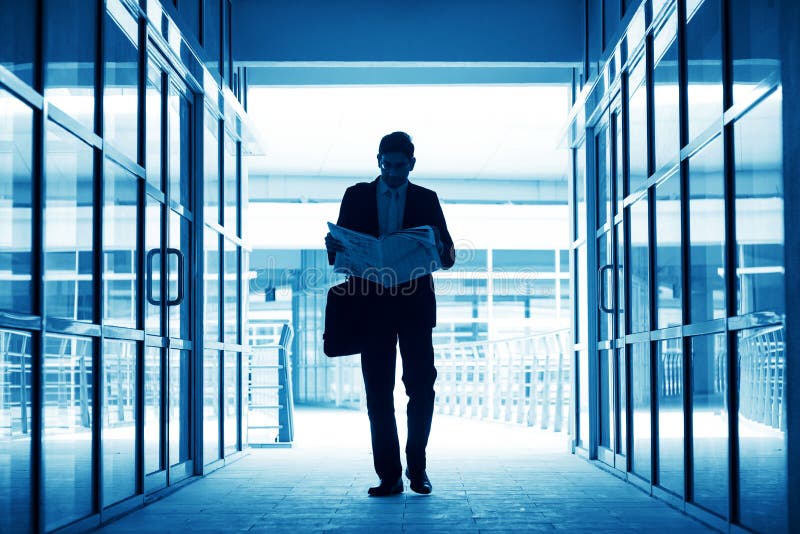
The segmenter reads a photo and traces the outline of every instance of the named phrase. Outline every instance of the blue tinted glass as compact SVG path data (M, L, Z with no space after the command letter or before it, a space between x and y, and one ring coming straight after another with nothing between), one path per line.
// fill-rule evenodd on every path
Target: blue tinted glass
M118 0L110 0L107 4L104 33L105 47L104 125L104 139L112 144L132 161L138 162L137 148L138 100L138 26L136 20Z
M588 279L587 264L587 248L584 243L577 250L578 261L576 263L578 268L576 279L577 286L574 292L576 302L577 314L577 327L576 337L579 343L588 343L588 317L587 283Z
M191 105L188 98L172 85L169 94L168 113L169 135L169 175L170 199L181 204L186 208L190 208L190 184L192 168L191 161L192 154L191 147Z
M148 334L162 335L161 314L161 291L162 273L161 237L163 205L147 194L145 202L145 266L145 329Z
M69 114L90 130L94 132L95 80L95 67L97 44L97 8L98 2L81 0L44 0L45 63L45 96L59 108Z
M745 102L753 96L753 91L760 82L780 72L779 27L779 17L780 3L775 1L731 0L728 9L730 16L730 24L733 89L733 100L735 104Z
M626 332L627 327L626 323L625 284L625 240L624 223L620 223L616 225L616 234L617 258L616 262L617 270L616 280L617 300L617 332L616 336L620 339Z
M575 150L575 178L574 182L575 186L575 238L577 239L586 235L586 171L586 158L585 143L583 143Z
M16 2L4 2L0 14L0 28L4 28L0 35L0 64L28 84L33 86L33 77L36 54L36 48L35 44L37 11L35 2L18 1Z
M239 434L238 428L240 399L239 390L239 366L238 364L239 354L234 352L224 352L224 446L226 455L237 450L239 442L238 438ZM278 405L279 401L277 397L278 389L270 390L275 394L275 398L267 399L267 404Z
M720 0L692 0L687 3L687 14L688 22L686 32L687 71L688 81L688 112L689 140L693 139L715 121L720 122L722 111L722 62L721 13Z
M691 339L692 385L692 435L694 502L724 517L728 516L728 444L729 436L728 425L727 392L728 388L726 338L724 334L696 336Z
M629 207L629 225L630 237L628 270L630 294L630 315L631 333L649 330L649 261L648 230L649 226L647 197L646 196Z
M206 340L215 341L220 341L220 268L221 264L220 247L220 234L208 227L204 227L204 234L205 279L204 288L205 303L203 312L204 322L204 335Z
M173 466L191 460L190 435L190 355L189 351L169 349L169 386L168 390L169 408L169 465Z
M204 0L203 25L203 44L206 54L205 64L208 70L214 75L220 75L221 28L221 0Z
M136 416L136 343L128 341L105 340L103 344L103 378L104 382L103 407L104 411L102 435L103 449L103 506L107 506L135 494L136 490Z
M680 173L675 173L656 188L655 222L656 226L656 265L655 272L657 317L657 328L663 328L682 324L681 239L681 212Z
M168 297L173 304L169 305L169 336L176 338L190 339L191 329L191 316L192 294L190 290L192 284L191 275L191 260L192 256L191 241L191 223L174 211L169 211L169 246L174 251L168 255L168 286L167 291ZM183 271L179 272L181 265L178 255L174 250L179 250L183 256ZM179 284L183 286L179 292Z
M162 441L162 401L161 388L166 377L163 372L162 363L161 349L157 347L146 347L144 362L144 462L146 475L164 469Z
M724 261L724 240L725 230L723 156L722 138L718 137L689 160L688 186L689 192L690 285L691 299L691 322L698 322L725 317L725 292L723 271Z
M786 392L784 377L786 360L784 328L780 325L761 329L742 330L738 333L739 455L739 506L741 523L752 530L760 532L787 532L787 475L786 433L787 425Z
M613 309L613 302L614 296L613 291L614 275L611 253L611 245L610 232L606 232L597 240L598 260L598 284L600 284L598 291L598 336L598 340L606 340L611 338L613 331L613 322L614 318Z
M678 157L680 139L679 134L679 95L678 72L678 48L676 35L677 27L677 16L674 12L654 39L654 45L656 61L653 73L654 84L653 88L654 94L654 142L656 165L656 170Z
M578 375L579 383L578 387L579 407L579 430L578 434L579 440L579 445L584 448L589 448L590 440L589 428L590 424L589 419L589 406L590 402L589 397L589 362L587 350L583 350L578 353Z
M238 248L234 243L226 239L224 246L224 338L226 343L239 343L239 324L238 320L239 288L239 280L238 275L239 271Z
M631 70L629 84L628 127L629 169L628 192L633 193L644 183L648 176L647 112L647 88L644 84L645 72L645 62L641 59Z
M0 417L4 427L0 435L0 482L0 527L1 532L26 532L30 531L31 505L31 459L30 455L32 426L32 341L30 333L0 329L0 364L4 370L0 375L0 387L4 393L0 406Z
M219 162L220 158L219 133L219 120L206 108L204 114L204 134L203 153L204 175L204 214L206 222L220 223L219 205L220 197L220 173Z
M146 145L145 152L145 162L147 181L158 190L163 190L162 175L162 107L163 99L161 91L162 83L162 71L152 64L148 64L147 81L145 99L145 111L146 115L145 126Z
M599 445L606 448L613 450L614 444L612 436L615 434L614 424L613 379L614 381L613 368L613 351L607 350L598 351L598 358L599 376L598 380L599 398L598 414L599 422Z
M44 211L45 237L45 298L47 314L51 316L88 321L93 320L91 261L81 261L81 253L90 260L93 248L93 149L53 123L48 121L46 133L45 176L45 207Z
M555 252L552 250L493 250L493 272L511 272L515 271L528 272L546 272L550 273L555 271Z
M46 335L44 339L43 386L43 475L45 528L49 531L93 513L92 437L94 365L92 339L69 336Z
M203 409L203 463L207 464L217 460L221 457L220 446L220 352L213 350L204 350L203 365L204 396Z
M105 173L103 235L104 259L103 267L104 299L104 318L106 324L134 328L138 325L136 320L137 306L137 230L138 187L136 177L109 159L105 161Z
M617 383L619 386L619 408L617 450L618 454L627 455L627 417L626 413L627 409L627 398L626 359L626 353L624 349L617 350L618 358L618 366L616 371Z
M596 227L599 229L609 220L611 208L611 183L610 174L611 170L608 137L608 128L604 127L595 137L595 165L597 181L597 216Z
M227 229L232 230L237 236L239 232L237 217L237 208L239 204L239 174L238 143L232 139L229 135L225 135L224 150L224 197L225 201L224 214L224 224Z
M739 314L761 311L783 314L785 309L784 280L783 189L782 156L782 93L779 89L734 123L735 181L735 226L737 242L737 309Z
M680 495L684 494L684 432L683 397L684 385L682 340L678 338L658 342L657 361L658 425L658 451L659 455L658 470L658 485Z
M631 354L631 395L633 416L632 423L633 439L632 462L633 472L647 480L651 480L651 441L652 437L651 428L651 391L649 343L637 343L629 346Z
M0 226L3 230L0 239L0 309L31 314L33 304L31 294L32 198L32 173L33 165L32 142L33 114L31 109L5 91L0 90Z

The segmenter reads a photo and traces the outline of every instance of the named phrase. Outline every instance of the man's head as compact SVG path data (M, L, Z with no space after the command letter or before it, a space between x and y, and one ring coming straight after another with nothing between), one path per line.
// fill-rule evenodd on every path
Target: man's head
M415 162L414 153L414 146L409 135L404 132L397 131L387 135L382 138L379 146L379 151L377 156L382 178L389 187L398 187L403 185L407 181L409 173L413 170Z

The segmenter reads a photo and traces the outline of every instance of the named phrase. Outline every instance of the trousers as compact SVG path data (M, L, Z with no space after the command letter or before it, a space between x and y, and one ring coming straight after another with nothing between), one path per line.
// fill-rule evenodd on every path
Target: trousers
M437 374L434 364L434 356L432 344L432 328L424 325L400 325L377 326L367 341L361 355L362 372L365 388L375 471L381 480L395 480L401 476L402 470L393 394L395 382L396 348L399 342L402 365L402 378L408 398L407 411L407 422L408 428L405 452L409 472L419 472L426 469L426 449L430 432L435 398L434 385Z

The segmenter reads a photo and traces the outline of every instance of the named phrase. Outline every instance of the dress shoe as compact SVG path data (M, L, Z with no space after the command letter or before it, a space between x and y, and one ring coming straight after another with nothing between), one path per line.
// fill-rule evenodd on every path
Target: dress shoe
M417 472L411 472L406 468L405 473L410 482L410 486L413 491L420 494L430 494L432 491L432 485L425 471Z
M368 492L370 496L374 496L378 497L398 494L403 492L403 484L402 477L399 477L396 481L386 480L381 480L379 485L374 487L369 488Z

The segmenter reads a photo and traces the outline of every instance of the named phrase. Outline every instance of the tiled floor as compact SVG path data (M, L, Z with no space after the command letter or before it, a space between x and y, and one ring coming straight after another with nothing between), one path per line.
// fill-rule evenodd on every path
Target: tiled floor
M377 480L372 470L366 414L358 412L302 409L296 413L296 445L290 449L252 449L247 457L106 526L100 532L230 532L245 531L257 533L352 532L496 532L503 531L680 532L684 534L710 531L705 526L583 460L566 453L563 435L506 425L435 416L429 449L428 472L434 487L433 495L423 496L410 492L386 498L369 498L365 490Z

